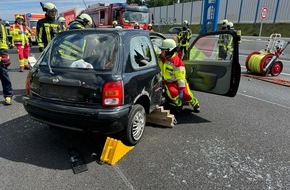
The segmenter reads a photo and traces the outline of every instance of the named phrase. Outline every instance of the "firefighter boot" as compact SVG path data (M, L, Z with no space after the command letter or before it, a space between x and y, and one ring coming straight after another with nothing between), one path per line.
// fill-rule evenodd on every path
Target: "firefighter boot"
M11 97L5 97L5 105L11 105L12 104L11 101Z
M198 101L197 98L195 102L194 99L191 103L190 101L190 104L193 108L193 112L198 113L200 112L200 106Z

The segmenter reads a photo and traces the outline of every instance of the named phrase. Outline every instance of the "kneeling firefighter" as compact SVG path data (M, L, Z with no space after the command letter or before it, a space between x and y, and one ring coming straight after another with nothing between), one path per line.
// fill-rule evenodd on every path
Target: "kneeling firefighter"
M195 112L200 112L200 108L198 99L194 95L190 89L188 84L186 80L186 72L184 63L180 57L177 52L177 48L176 43L173 39L166 39L162 42L161 50L161 54L159 55L159 59L158 64L161 70L162 75L166 89L166 93L171 100L179 107L182 107L184 101L189 103L193 108Z

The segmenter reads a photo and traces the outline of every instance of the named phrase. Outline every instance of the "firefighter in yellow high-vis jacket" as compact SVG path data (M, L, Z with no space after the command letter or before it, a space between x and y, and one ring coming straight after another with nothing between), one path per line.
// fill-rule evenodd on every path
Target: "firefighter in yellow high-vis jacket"
M4 99L5 99L5 105L11 105L12 95L13 97L13 91L12 84L9 77L8 70L8 66L10 65L10 61L8 51L7 36L7 32L3 23L1 22L2 20L0 19L0 78L2 86Z
M19 71L23 73L24 69L30 69L28 61L29 54L30 50L30 46L29 41L30 33L24 23L24 17L21 15L16 15L15 19L15 23L10 27L10 33L12 37L14 45L17 49L18 53L18 57L19 61L20 69Z

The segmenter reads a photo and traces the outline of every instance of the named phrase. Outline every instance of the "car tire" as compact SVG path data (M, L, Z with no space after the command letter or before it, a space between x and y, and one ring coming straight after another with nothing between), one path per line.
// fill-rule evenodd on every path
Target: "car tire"
M133 146L137 144L140 140L143 134L145 128L146 122L146 114L145 110L143 106L139 104L135 104L137 105L133 105L128 117L128 123L126 128L125 129L122 133L122 139L123 143L129 146Z

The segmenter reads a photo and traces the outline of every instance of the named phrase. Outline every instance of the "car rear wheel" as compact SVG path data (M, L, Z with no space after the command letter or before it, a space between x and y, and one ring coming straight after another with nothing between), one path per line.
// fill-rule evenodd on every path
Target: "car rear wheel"
M135 106L134 104L129 114L128 120L128 124L122 136L123 136L123 143L129 146L133 146L137 144L140 140L143 134L145 128L146 120L146 114L145 110L143 106L139 104L136 104Z

